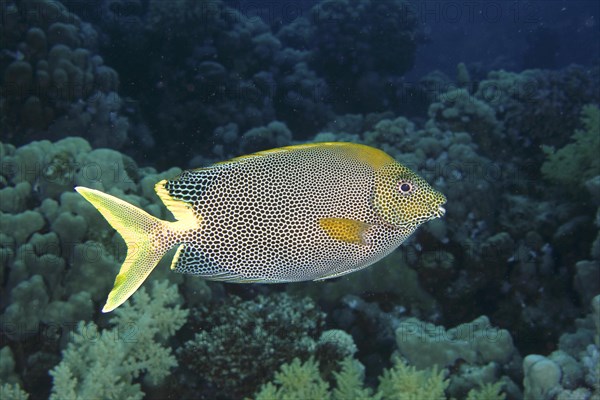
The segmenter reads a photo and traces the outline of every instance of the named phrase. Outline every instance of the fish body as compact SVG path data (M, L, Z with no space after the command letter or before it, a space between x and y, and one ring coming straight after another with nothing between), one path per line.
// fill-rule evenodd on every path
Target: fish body
M205 168L186 171L175 178L158 182L154 189L175 218L175 222L162 221L119 199L96 190L80 187L75 189L95 206L128 243L128 252L103 311L107 312L119 306L137 289L168 250L177 248L170 268L177 272L198 275L206 279L241 283L248 282L275 283L326 279L343 275L367 267L390 253L425 221L443 216L446 199L412 171L381 151L371 147L349 143L320 143L280 148L240 157ZM136 251L129 251L134 244Z

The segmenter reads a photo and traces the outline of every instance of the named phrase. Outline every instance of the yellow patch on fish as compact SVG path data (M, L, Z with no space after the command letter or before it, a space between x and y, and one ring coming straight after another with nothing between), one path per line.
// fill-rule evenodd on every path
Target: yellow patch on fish
M333 239L356 244L365 244L363 234L371 225L358 221L341 218L322 218L319 222L324 231Z
M160 220L124 201L96 190L80 187L75 189L95 206L127 242L128 252L103 311L112 311L133 294L168 250L177 247L171 266L176 272L198 275L206 279L239 283L260 282L265 283L321 280L343 275L369 266L394 250L423 222L444 215L445 196L432 188L420 177L382 151L365 145L332 142L285 147L239 157L204 168L186 171L175 178L158 182L155 187L156 193L177 220L173 222Z

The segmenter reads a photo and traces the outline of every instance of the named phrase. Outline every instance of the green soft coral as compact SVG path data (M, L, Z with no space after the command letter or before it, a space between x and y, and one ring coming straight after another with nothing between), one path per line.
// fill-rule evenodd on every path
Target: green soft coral
M397 358L392 368L384 371L380 379L379 391L373 394L371 390L364 387L362 369L360 363L348 356L341 364L341 371L334 374L336 384L334 389L329 391L329 386L319 374L319 364L312 359L302 364L297 358L290 364L283 365L272 383L267 383L256 396L256 400L296 400L305 399L342 400L349 399L372 400L427 400L446 399L445 391L449 382L444 378L445 370L438 371L436 367L426 370L418 370Z
M256 396L256 400L292 400L315 399L330 399L329 390L329 386L321 377L319 371L319 364L312 358L302 364L299 359L295 358L291 363L282 365L280 372L276 373L273 383L267 383Z
M114 328L100 331L95 324L80 322L67 348L63 353L63 360L49 373L54 378L51 399L58 400L92 398L115 399L142 399L144 394L139 384L133 381L143 374L150 385L157 385L169 374L169 370L178 364L170 348L165 345L166 340L176 332L186 321L188 311L180 308L181 298L175 285L169 286L167 281L154 282L149 294L142 286L131 300L115 311L115 315L110 321Z
M446 400L445 390L450 382L444 378L445 370L439 371L437 366L426 370L417 370L414 366L410 366L396 358L395 366L388 370L384 370L383 374L380 378L379 392L383 399L398 400Z
M22 390L22 388L17 384L12 384L4 383L0 382L0 397L4 400L29 400L29 394Z
M467 400L506 400L506 394L501 392L502 386L502 382L497 382L493 384L484 384L479 388L475 389L471 389L468 394Z
M541 171L544 177L553 182L573 186L577 186L582 184L589 179L600 174L600 158L597 157L600 150L600 110L597 105L587 105L582 108L581 119L584 129L576 130L572 137L573 141L560 149L556 150L548 146L544 146L543 150L547 155L547 159L541 167Z
M357 361L350 357L346 357L340 364L341 368L340 372L335 372L334 376L336 380L336 387L332 393L332 398L336 400L350 399L361 400L377 400L382 397L378 394L374 396L369 388L364 388L363 383L364 373L362 365Z

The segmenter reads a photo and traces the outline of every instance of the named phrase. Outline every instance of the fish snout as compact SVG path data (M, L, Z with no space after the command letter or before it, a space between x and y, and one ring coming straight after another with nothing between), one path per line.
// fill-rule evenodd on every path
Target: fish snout
M445 208L440 205L439 207L438 205L438 209L436 214L438 218L440 218L444 216L446 212Z
M436 202L431 205L431 207L433 211L433 213L436 218L440 218L444 216L446 212L445 208L443 206L447 201L446 197L440 193L438 198Z

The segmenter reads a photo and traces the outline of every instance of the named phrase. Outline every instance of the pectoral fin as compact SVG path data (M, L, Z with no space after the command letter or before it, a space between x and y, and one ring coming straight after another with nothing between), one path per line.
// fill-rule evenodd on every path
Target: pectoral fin
M324 218L319 220L319 223L322 229L333 239L349 243L361 245L365 245L364 235L365 231L369 229L371 225L360 221L342 218Z

